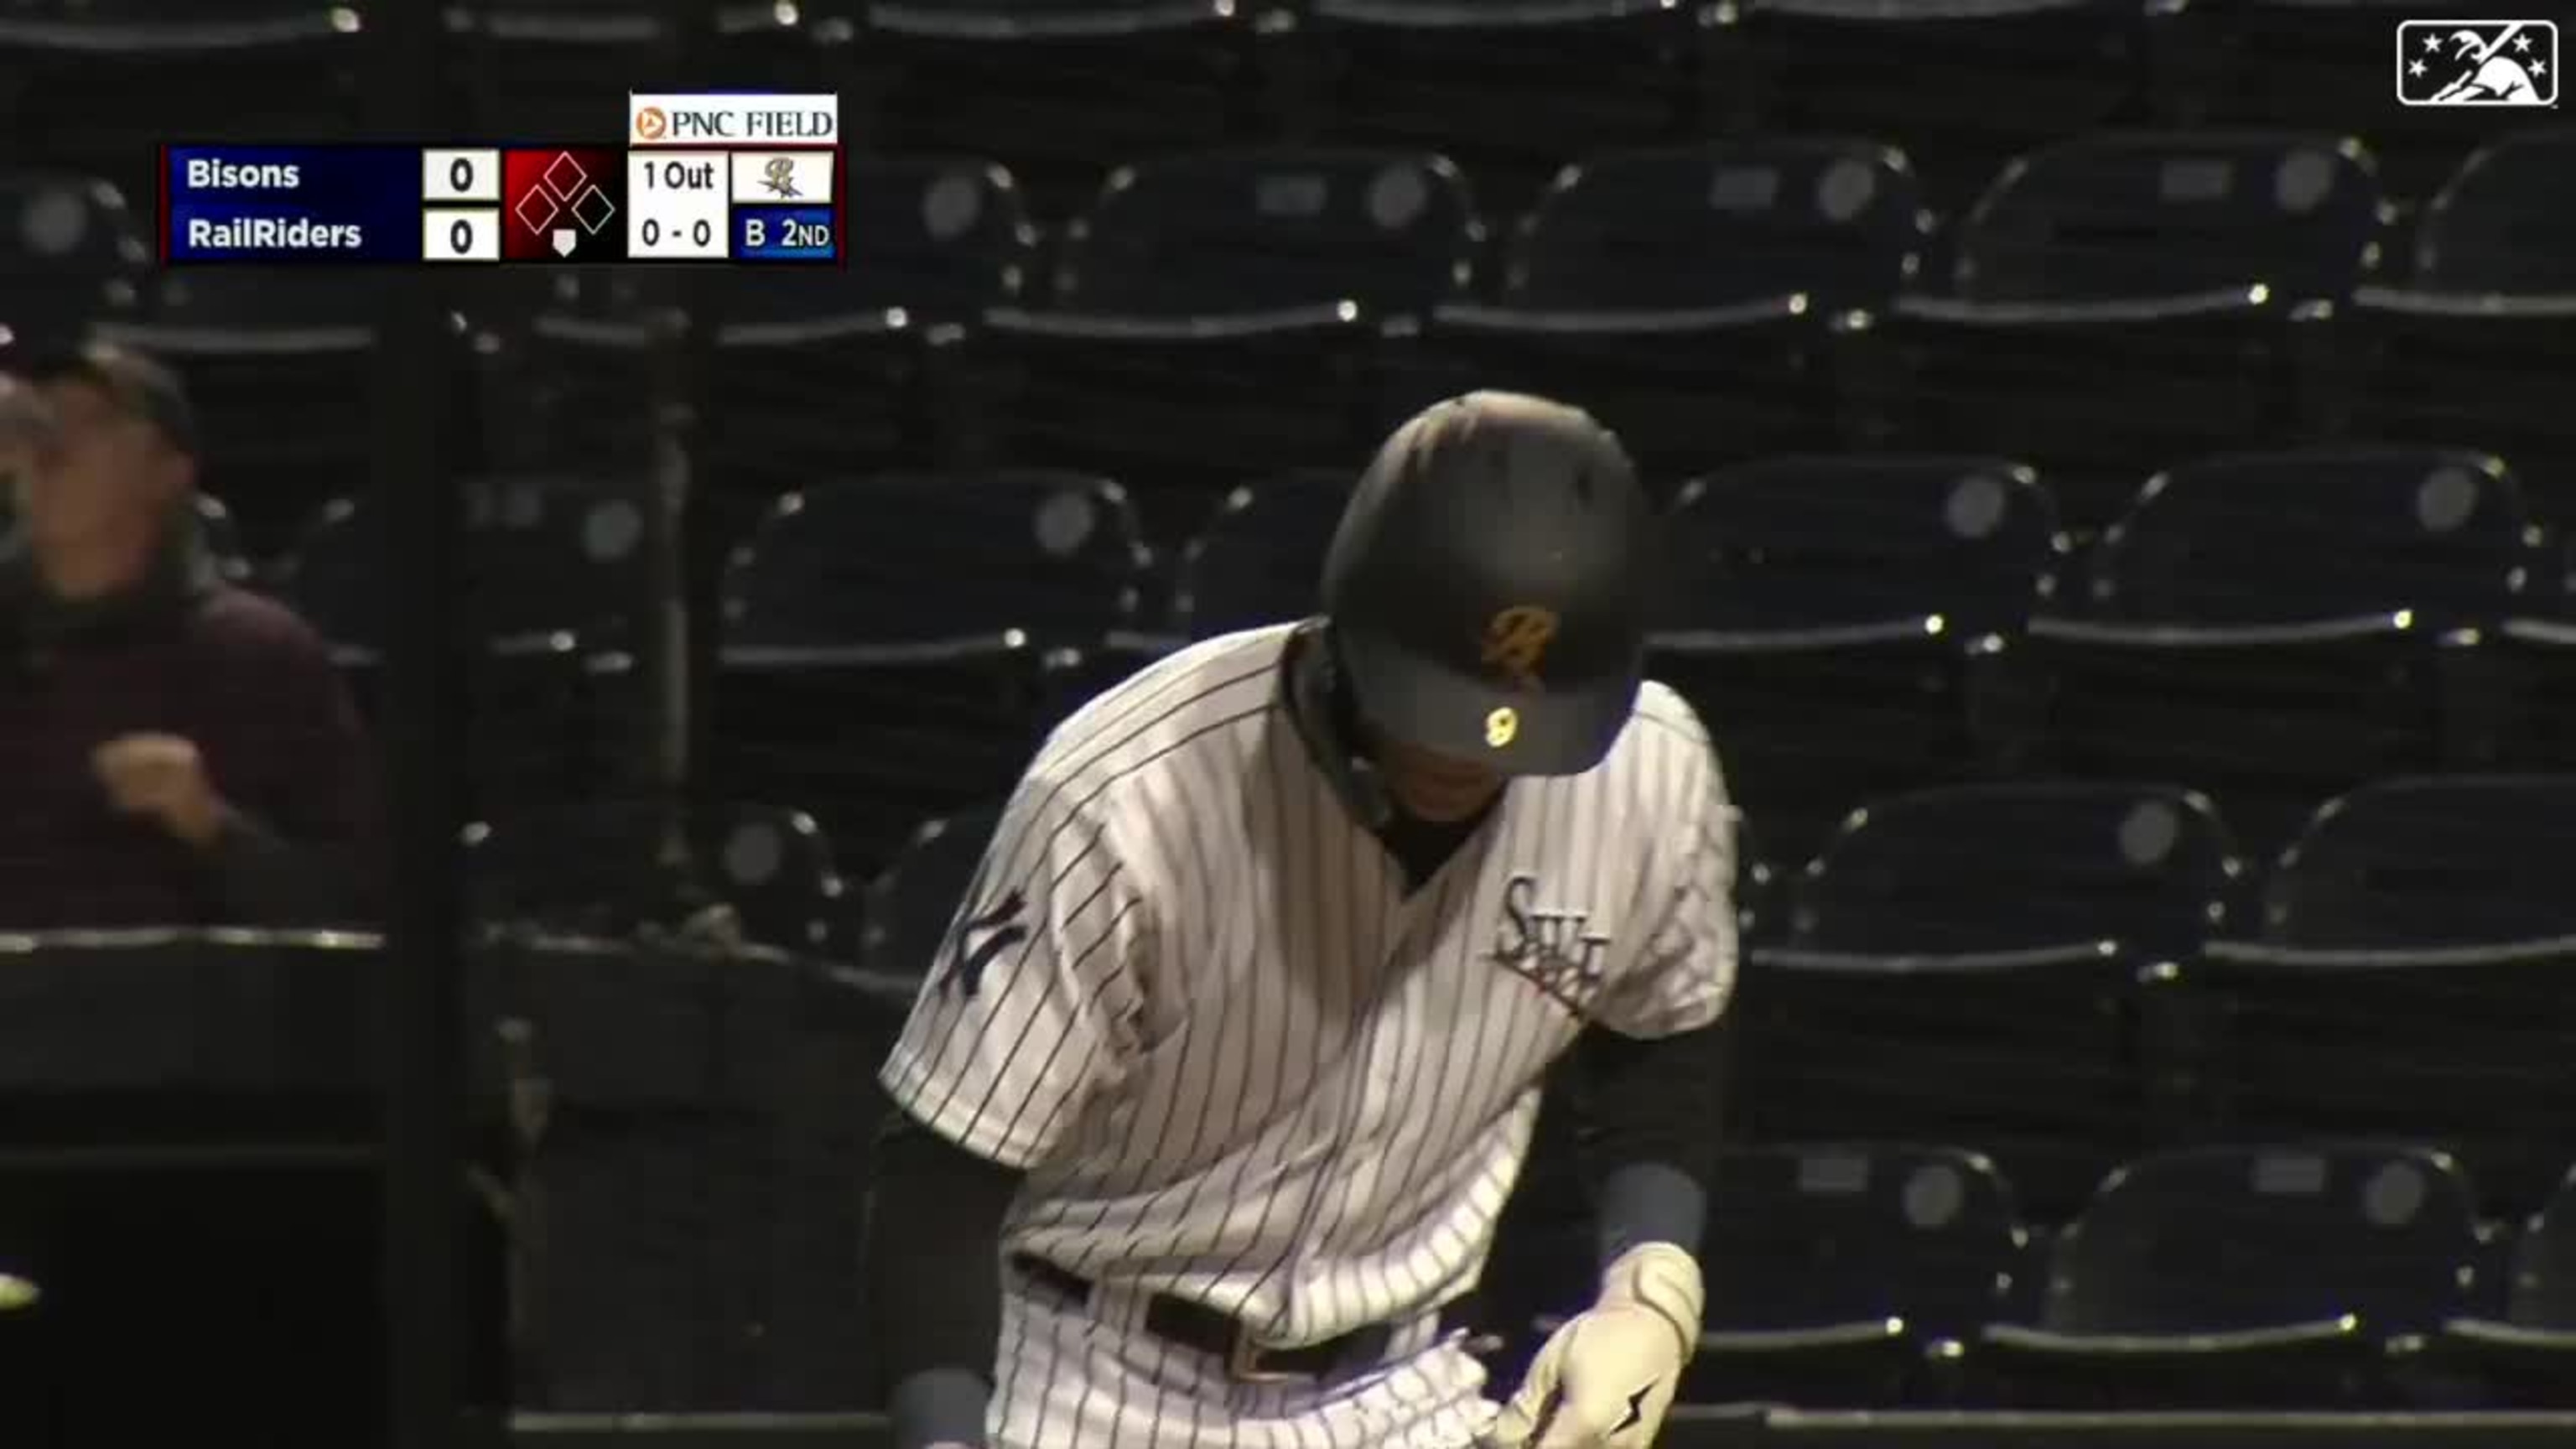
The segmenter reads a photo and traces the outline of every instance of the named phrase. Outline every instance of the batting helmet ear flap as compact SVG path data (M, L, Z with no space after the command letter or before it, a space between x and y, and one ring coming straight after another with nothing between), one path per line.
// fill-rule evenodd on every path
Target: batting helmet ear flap
M1381 772L1361 740L1335 633L1329 620L1317 620L1299 629L1290 641L1287 675L1289 714L1309 754L1357 820L1374 831L1393 820L1393 800Z

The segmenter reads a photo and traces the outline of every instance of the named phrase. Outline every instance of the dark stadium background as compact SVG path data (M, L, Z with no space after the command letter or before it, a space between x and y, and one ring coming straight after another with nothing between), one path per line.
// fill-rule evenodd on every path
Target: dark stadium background
M0 1443L64 1444L183 1411L206 1443L496 1442L703 1445L874 1443L856 1267L876 1064L1004 789L1053 718L1175 641L1302 611L1342 487L1394 419L1468 385L1515 385L1587 404L1627 438L1671 508L1675 566L1657 666L1708 718L1746 815L1746 963L1734 1019L1729 1165L1709 1238L1713 1336L1686 1399L1791 1407L1685 1411L1669 1441L1964 1445L2565 1442L2576 1392L2576 950L2576 136L2556 109L2403 109L2390 73L2396 23L2498 7L2280 1L1047 0L741 5L614 0L0 0L0 318L17 350L96 331L171 360L206 415L208 508L241 578L290 600L331 637L388 747L403 887L391 937L0 940L0 1203L76 1203L78 1288L0 1321ZM149 264L154 146L178 140L609 141L629 89L837 91L853 218L845 271L159 272ZM1500 1364L1582 1273L1581 1142L1548 1130L1486 1289Z

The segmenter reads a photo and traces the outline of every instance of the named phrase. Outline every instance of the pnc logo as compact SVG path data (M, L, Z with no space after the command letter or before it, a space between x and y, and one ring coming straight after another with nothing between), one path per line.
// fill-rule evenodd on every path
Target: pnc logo
M661 108L648 106L638 111L635 120L635 128L638 138L649 141L662 139L669 133L670 125L668 115Z

